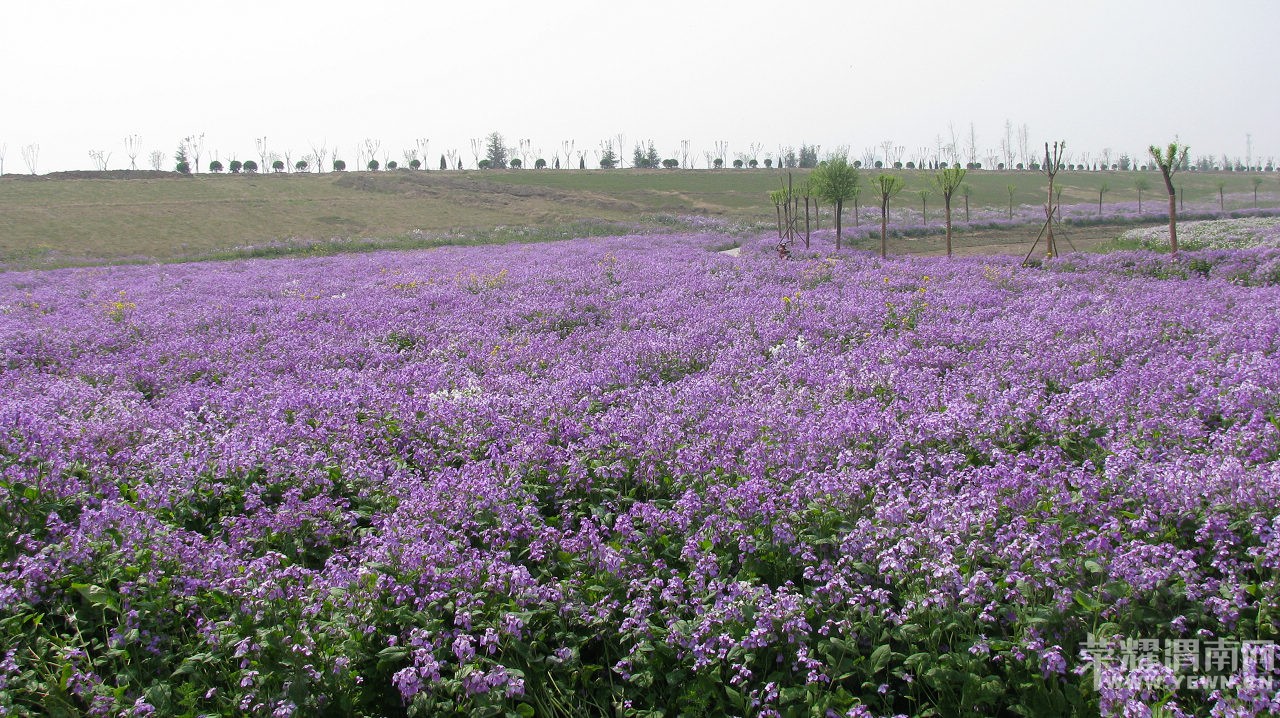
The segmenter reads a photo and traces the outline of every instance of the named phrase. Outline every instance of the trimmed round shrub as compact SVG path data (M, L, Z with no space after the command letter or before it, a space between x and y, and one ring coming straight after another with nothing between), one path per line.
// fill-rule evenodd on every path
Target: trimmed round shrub
M258 164L253 160L248 160L243 163L243 168L244 172L249 173L256 173L259 169Z
M228 168L231 173L240 173L243 167L243 163L237 160L233 160L229 162Z
M277 160L273 161L271 167L274 172L279 172L284 171L285 167L285 163L281 160Z
M674 169L679 167L679 160L669 158L662 161L662 167L669 169Z
M915 163L912 161L908 161L906 164L906 168L909 169L915 169L916 167Z
M492 163L489 159L480 160L478 164L478 168L484 170L490 169L492 167Z
M213 160L209 165L209 171L213 173L221 173L224 169L223 164L217 160Z
M895 161L893 167L894 165L894 169L902 169L904 164L900 161Z
M309 164L304 160L300 160L295 163L294 167L296 171L303 172L307 171Z
M544 169L547 167L547 163L545 159L539 158L535 160L534 169Z
M178 172L182 174L191 174L191 168L189 163L185 161L181 161L176 164L175 169Z
M741 169L745 165L741 159L735 159L733 162L733 168Z
M748 167L753 169L758 167L759 166L759 162L757 160L753 159L748 162Z
M380 163L375 159L371 159L366 166L367 170L372 171L377 171L380 167Z
M522 161L517 158L512 158L509 163L509 167L512 169L520 169L522 166Z
M344 160L338 159L333 161L333 170L339 172L346 171L347 166Z
M764 160L764 164L767 169L772 168L773 162L772 158L767 158ZM855 166L857 166L857 163L855 163Z
M724 160L720 158L716 158L713 163L714 167L718 169L723 167L724 163Z
M418 170L422 167L422 163L419 159L415 158L410 161L409 166L410 170Z
M386 168L388 170L394 170L398 168L398 163L393 160L387 163Z

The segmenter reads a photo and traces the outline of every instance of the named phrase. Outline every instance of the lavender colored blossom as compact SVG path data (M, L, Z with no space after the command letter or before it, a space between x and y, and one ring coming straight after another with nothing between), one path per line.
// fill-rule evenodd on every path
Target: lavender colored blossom
M660 681L721 681L725 700L783 715L788 701L820 701L837 715L892 715L916 710L939 678L907 658L942 655L984 675L1059 685L1077 681L1075 647L1095 623L1137 626L1142 606L1165 607L1178 635L1236 636L1274 631L1280 555L1280 249L1070 256L1028 268L1011 258L882 260L863 253L778 261L767 236L745 241L742 257L717 255L723 235L649 235L545 244L160 267L122 267L0 274L0 471L6 507L0 570L0 617L73 606L114 625L114 644L173 673L190 657L238 676L207 695L261 715L318 712L342 690L384 692L403 704L520 701L544 687L531 672L592 667L637 709ZM1243 680L1192 708L1264 716L1271 700ZM84 704L107 691L86 646L59 659L75 666ZM1115 715L1155 701L1119 678L1097 704ZM921 650L914 641L946 625L964 626ZM304 698L283 683L296 678L318 687Z

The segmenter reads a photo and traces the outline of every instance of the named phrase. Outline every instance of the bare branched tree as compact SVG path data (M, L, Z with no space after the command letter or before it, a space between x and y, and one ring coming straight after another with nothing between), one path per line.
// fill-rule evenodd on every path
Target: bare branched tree
M96 170L101 171L106 171L110 156L110 153L103 150L89 150L88 154L93 162Z
M680 143L681 163L681 167L687 169L691 169L689 158L691 150L691 141L687 139L682 139Z
M623 149L625 146L625 137L624 133L620 133L616 134L617 148L616 156L617 162L615 166L620 168L624 166L623 161Z
M124 138L124 142L126 153L130 160L130 170L137 170L136 159L141 149L141 135L133 134Z
M1031 163L1030 147L1029 142L1029 130L1027 124L1025 122L1018 128L1017 135L1021 163L1025 167L1029 167Z
M267 136L254 139L259 157L260 163L259 167L262 172L266 172L270 165L268 164L269 154L267 140Z
M881 151L881 155L884 159L884 167L892 167L892 156L894 145L893 141L890 139L882 140L879 146Z
M481 157L487 152L487 143L485 138L472 138L470 141L471 149L475 165L478 167Z
M427 164L429 153L429 139L425 137L415 139L415 143L417 150L421 157L423 169L428 169Z
M163 163L165 156L164 152L158 150L154 150L149 153L148 159L153 170L158 171L162 170Z
M312 151L312 155L315 160L313 166L316 172L323 173L325 159L328 154L327 141L324 141L318 145L313 142L309 142Z
M38 144L30 144L23 146L21 151L24 162L26 165L30 174L34 175L37 171L38 159L40 148Z
M1006 119L1004 130L1004 135L1001 140L1000 147L1001 154L1006 169L1011 169L1014 164L1014 150L1013 129L1011 121Z
M970 124L968 136L966 143L967 166L971 166L978 162L977 158L978 152L975 125L971 120Z
M191 167L192 173L197 173L200 165L200 159L204 150L205 142L205 133L199 133L187 137L184 140L188 154L193 163Z
M1045 143L1045 158L1041 170L1048 178L1048 197L1046 201L1046 258L1052 258L1058 255L1053 230L1053 220L1055 209L1055 203L1058 197L1054 190L1054 184L1056 175L1062 166L1062 158L1066 148L1065 141L1058 141L1053 143L1051 152L1049 143Z
M365 155L371 160L377 159L379 150L381 149L381 141L371 138L365 138L363 141L363 147ZM383 167L386 163L386 159L384 156L383 161Z
M727 161L729 149L729 142L722 140L715 141L715 157L712 159L719 159L723 165Z
M460 152L456 149L450 149L445 153L448 159L449 165L457 169L461 170Z

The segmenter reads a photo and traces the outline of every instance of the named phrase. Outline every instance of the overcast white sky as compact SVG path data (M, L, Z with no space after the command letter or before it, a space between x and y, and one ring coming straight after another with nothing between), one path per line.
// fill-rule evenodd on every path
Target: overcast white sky
M26 173L22 147L39 144L38 172L92 168L89 150L111 152L110 168L126 168L125 136L143 137L139 167L154 148L170 157L182 136L204 133L207 161L258 158L255 139L266 136L269 148L299 158L312 142L337 148L350 164L362 139L378 139L394 160L418 138L428 138L432 168L443 151L456 148L471 167L470 139L498 130L513 145L525 137L549 159L563 140L574 139L578 149L597 149L601 140L624 134L627 159L634 141L653 139L664 158L690 139L697 160L718 141L728 141L730 157L757 141L770 153L787 144L848 145L855 156L886 139L909 149L949 140L948 123L963 137L973 122L980 152L999 147L1006 119L1029 128L1033 143L1064 138L1075 152L1130 152L1179 136L1196 154L1246 156L1246 134L1252 134L1254 158L1280 157L1279 3L1274 0L885 0L709 1L687 0L405 1L183 0L6 0L0 32L0 145L5 147L4 172Z

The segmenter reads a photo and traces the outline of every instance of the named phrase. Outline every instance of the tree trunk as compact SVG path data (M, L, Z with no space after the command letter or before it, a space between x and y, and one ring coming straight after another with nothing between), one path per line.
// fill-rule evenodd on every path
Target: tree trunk
M1051 174L1048 191L1046 218L1047 236L1046 234L1047 251L1046 258L1052 258L1057 255L1056 248L1056 244L1053 232L1054 194L1054 186L1053 177Z
M952 257L952 228L951 205L951 198L949 194L944 194L944 200L946 223L946 253L948 257Z
M1172 159L1170 160L1171 168L1166 168L1161 166L1162 175L1168 195L1171 253L1177 257L1178 249L1176 231L1176 218L1177 200L1176 191L1172 181L1172 171L1177 168L1172 167Z
M881 205L882 217L882 236L881 251L882 258L887 258L887 215L888 203L886 199Z
M842 213L842 200L837 199L835 203L835 211L834 222L836 234L836 250L838 253L841 249L842 227L841 217Z
M805 201L805 248L810 249L810 198L806 196Z
M966 223L970 223L970 213L969 196L965 194L964 200L965 198L965 205Z
M783 237L782 226L781 205L779 204L775 206L777 217L777 228L779 240Z
M855 219L855 227L860 226L860 220L859 213L860 215L859 206L859 199L856 195L854 199L855 205L855 211L854 215Z

